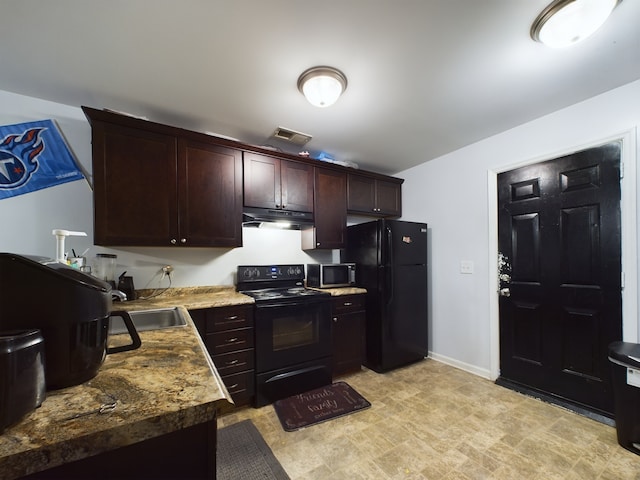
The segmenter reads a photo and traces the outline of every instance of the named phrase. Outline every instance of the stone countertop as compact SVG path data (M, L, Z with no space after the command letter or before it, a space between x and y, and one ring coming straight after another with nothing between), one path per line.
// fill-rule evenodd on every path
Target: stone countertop
M255 299L237 292L233 286L212 286L208 287L194 287L172 288L164 290L137 290L138 299L114 304L114 310L140 310L158 308L169 308L177 306L182 306L190 310L208 308L250 304L255 304ZM367 294L366 289L355 287L337 287L339 288L313 289L329 293L333 296L360 294Z
M218 408L229 406L231 399L186 309L180 307L187 320L187 326L140 332L142 344L139 349L108 355L96 377L80 385L47 392L47 397L40 407L6 430L0 437L0 479L12 479L165 434L214 419ZM115 402L114 410L98 414L100 406ZM127 335L115 335L110 338L110 345L124 339Z
M237 292L233 286L212 286L210 287L188 287L152 290L137 290L138 297L136 300L113 304L113 310L139 310L180 306L184 307L188 310L249 304L255 303L253 298Z
M41 406L0 435L0 480L9 480L142 441L214 419L216 411L228 407L232 401L189 315L187 310L249 304L253 304L255 299L239 293L231 286L177 288L137 291L139 299L114 304L112 310L127 311L179 307L187 320L188 326L139 332L142 344L137 350L108 355L96 377L80 385L47 392L47 397ZM335 296L367 293L361 288L322 289ZM127 338L125 334L110 337L110 345L121 343ZM97 413L101 406L115 402L115 410Z
M335 288L329 288L321 289L313 288L316 290L327 292L331 294L331 296L339 296L359 294L366 294L367 290L363 288L357 287L339 287Z

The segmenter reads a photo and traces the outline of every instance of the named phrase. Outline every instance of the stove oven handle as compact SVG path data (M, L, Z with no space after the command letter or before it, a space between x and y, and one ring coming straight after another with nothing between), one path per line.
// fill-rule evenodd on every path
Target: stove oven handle
M308 306L313 303L318 303L323 301L326 299L319 300L318 298L313 300L306 301L304 302L282 303L255 304L257 308L276 308L297 307L304 307Z

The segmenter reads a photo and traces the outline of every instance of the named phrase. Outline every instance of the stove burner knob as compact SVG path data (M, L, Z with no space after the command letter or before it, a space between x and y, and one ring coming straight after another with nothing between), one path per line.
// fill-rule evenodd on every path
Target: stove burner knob
M260 271L256 268L252 269L248 269L244 271L243 276L247 278L259 277L260 275Z

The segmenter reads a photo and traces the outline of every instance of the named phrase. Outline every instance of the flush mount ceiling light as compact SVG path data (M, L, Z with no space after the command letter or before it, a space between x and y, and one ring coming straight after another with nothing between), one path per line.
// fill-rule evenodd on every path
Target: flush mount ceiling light
M597 30L606 20L616 6L622 0L555 0L546 8L542 11L533 24L531 30L531 38L552 47L566 47L586 38Z
M312 105L319 107L327 107L334 104L347 87L347 78L342 72L332 67L324 66L317 66L309 69L303 72L298 79L298 88Z

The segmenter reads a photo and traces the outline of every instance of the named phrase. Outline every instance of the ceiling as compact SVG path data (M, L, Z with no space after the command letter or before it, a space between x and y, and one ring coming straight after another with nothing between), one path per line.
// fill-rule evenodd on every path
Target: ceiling
M557 110L640 78L640 0L623 0L599 33L568 49L552 50L529 39L530 25L550 0L185 0L57 0L53 2L23 0L4 3L0 17L0 89L69 105L118 110L175 126L233 137L248 144L269 145L294 153L306 149L314 156L323 151L338 161L355 163L361 168L391 175ZM297 89L297 78L305 69L318 65L331 65L343 71L349 80L347 90L334 106L322 109L309 105ZM312 135L312 140L303 147L275 142L270 137L278 125Z

